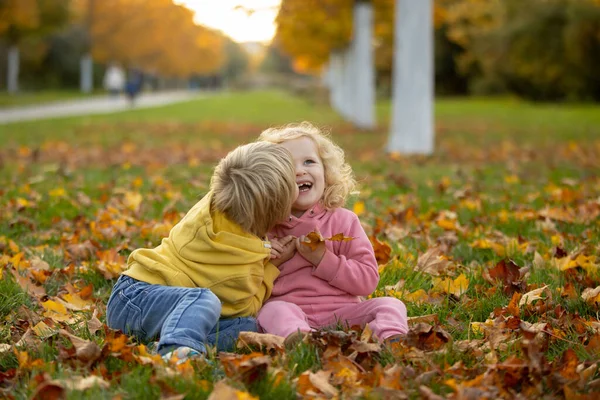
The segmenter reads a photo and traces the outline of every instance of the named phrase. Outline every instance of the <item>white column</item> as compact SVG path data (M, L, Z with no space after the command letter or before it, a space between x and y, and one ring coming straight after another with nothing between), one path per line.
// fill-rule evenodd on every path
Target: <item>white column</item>
M342 52L338 50L335 50L331 52L329 63L329 72L330 104L335 111L342 113L343 91L343 67L344 69L343 60L343 56Z
M17 45L11 45L8 50L7 59L7 92L13 94L19 92L19 80L20 58L19 49Z
M373 10L371 1L356 1L354 8L353 38L354 44L353 65L354 63L354 96L352 118L355 126L362 129L371 129L375 127L375 78L373 48L372 42L373 30Z
M340 114L348 121L353 122L352 116L354 109L355 87L355 76L354 69L355 65L354 60L354 41L352 41L347 48L343 50L341 58L342 62L341 92L340 95Z
M388 152L398 152L406 154L432 154L434 147L433 101L434 80L433 51L432 0L397 0L395 13L393 74L391 130L387 147Z
M93 89L93 61L90 53L86 53L81 57L80 62L80 89L82 93L90 93Z

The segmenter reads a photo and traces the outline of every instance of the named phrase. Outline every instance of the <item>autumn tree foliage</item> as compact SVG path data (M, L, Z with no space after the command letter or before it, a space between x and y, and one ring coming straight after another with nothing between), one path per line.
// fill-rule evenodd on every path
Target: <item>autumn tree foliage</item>
M224 39L221 34L207 28L194 24L192 11L169 0L105 0L93 2L90 31L93 57L96 61L104 63L114 61L169 76L184 77L194 74L203 74L215 72L222 66L225 60L223 51Z

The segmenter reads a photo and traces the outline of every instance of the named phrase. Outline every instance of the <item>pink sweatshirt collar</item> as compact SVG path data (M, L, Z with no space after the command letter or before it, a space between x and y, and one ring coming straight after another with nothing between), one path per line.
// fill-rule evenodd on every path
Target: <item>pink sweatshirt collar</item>
M308 210L304 212L304 214L299 217L292 216L291 214L286 221L280 225L282 225L287 228L292 228L296 226L302 222L308 220L322 216L328 209L320 202Z

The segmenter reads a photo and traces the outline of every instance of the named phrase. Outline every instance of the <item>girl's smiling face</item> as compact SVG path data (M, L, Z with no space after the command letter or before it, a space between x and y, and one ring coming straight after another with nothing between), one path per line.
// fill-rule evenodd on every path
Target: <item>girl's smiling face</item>
M325 186L324 167L315 144L309 137L301 137L296 139L285 141L280 144L292 153L296 174L296 181L299 191L298 197L292 207L292 214L297 217L301 216L305 211L311 208L320 201L323 197Z

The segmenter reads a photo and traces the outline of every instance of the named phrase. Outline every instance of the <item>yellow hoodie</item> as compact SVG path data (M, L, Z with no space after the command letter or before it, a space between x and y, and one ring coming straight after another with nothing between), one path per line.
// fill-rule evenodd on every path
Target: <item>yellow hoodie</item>
M138 249L131 253L128 260L128 268L123 274L144 282L169 286L208 288L222 301L221 317L255 316L265 300L270 297L274 281L280 272L270 261L270 244L245 231L237 224L228 219L221 213L210 214L210 202L213 194L209 192L203 199L198 202L170 232L168 238L164 238L159 246L153 249Z

